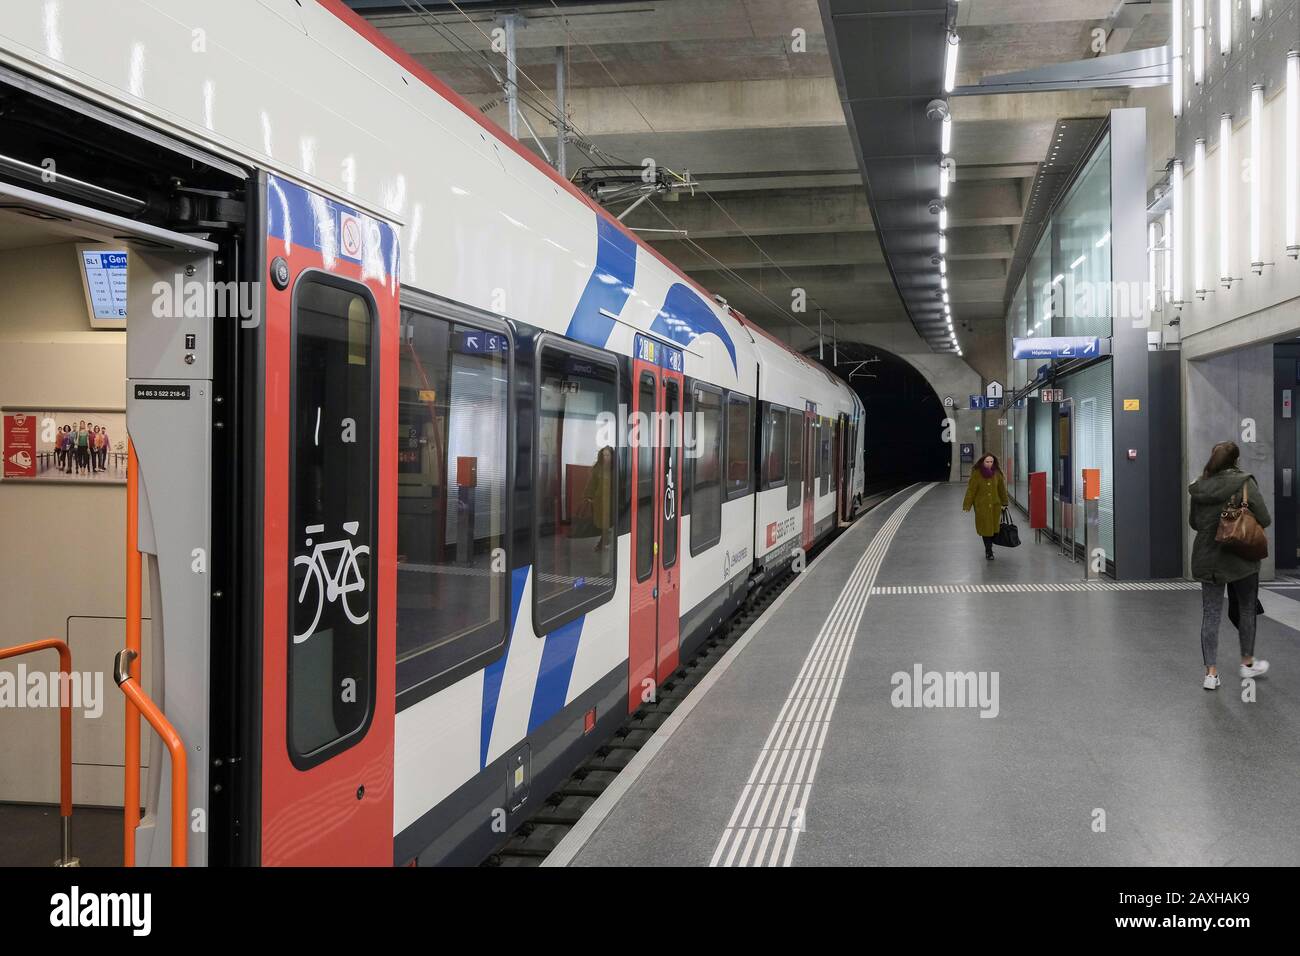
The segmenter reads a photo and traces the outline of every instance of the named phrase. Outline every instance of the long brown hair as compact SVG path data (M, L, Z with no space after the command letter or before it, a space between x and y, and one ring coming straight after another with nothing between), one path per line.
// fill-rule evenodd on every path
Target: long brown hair
M1204 468L1201 477L1208 477L1216 475L1225 470L1236 466L1240 455L1239 447L1232 441L1219 442L1214 446Z
M1002 472L997 456L990 453L986 453L977 459L976 464L980 467L982 472L984 459L992 459L993 463L992 471L994 474Z

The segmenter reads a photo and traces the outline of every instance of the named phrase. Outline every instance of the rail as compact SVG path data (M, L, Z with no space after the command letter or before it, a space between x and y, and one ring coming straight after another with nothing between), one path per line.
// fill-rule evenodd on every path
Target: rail
M72 775L72 697L71 692L72 658L70 648L63 640L48 638L0 649L0 660L48 649L56 650L59 656L61 678L59 688L60 722L60 795L61 833L61 855L54 865L64 867L75 867L80 865L78 860L71 855Z
M137 662L138 654L129 647L117 653L114 668L114 679L130 703L145 718L167 747L171 757L171 857L173 867L183 867L187 864L188 780L186 749L179 734L154 702L140 687L138 681L131 673L132 666ZM132 851L128 865L134 865L134 855ZM128 847L133 846L133 841L128 841Z

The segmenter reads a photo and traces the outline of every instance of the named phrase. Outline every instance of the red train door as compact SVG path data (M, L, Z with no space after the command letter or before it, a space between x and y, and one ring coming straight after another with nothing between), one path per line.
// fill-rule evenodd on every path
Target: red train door
M680 577L678 565L680 480L681 470L681 399L683 388L681 352L638 334L632 367L633 403L629 441L631 456L631 579L629 653L629 713L651 699L652 690L678 666Z
M670 360L661 370L661 426L660 461L661 487L659 511L660 522L657 673L659 683L664 683L679 664L680 627L679 509L682 468L682 397L684 390L684 380L680 371L674 371ZM678 360L676 368L680 369L680 353L674 353Z
M803 522L802 545L805 553L811 548L814 536L814 511L816 484L814 477L814 466L813 455L817 453L816 436L814 425L816 421L815 405L810 402L806 405L803 434L803 473L802 478L804 487L803 502Z
M396 416L398 321L397 236L391 226L278 177L268 176L266 200L265 389L261 805L260 862L264 865L392 865L395 646Z

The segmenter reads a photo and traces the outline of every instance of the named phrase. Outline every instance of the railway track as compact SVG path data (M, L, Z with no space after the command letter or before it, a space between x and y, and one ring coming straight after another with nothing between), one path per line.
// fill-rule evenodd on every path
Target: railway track
M707 673L795 579L796 572L788 571L758 588L727 622L704 642L697 654L684 664L660 688L655 700L642 706L557 789L544 799L539 810L510 835L506 842L481 865L493 867L538 867ZM866 488L858 520L903 486L892 485ZM838 537L837 533L818 546L809 558L810 565L830 543Z

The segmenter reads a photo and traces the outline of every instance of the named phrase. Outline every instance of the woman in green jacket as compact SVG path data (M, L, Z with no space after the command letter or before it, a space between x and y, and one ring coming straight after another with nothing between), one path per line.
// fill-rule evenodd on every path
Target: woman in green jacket
M1201 637L1203 660L1206 670L1202 687L1214 691L1220 684L1217 669L1218 633L1226 586L1233 592L1239 612L1238 629L1241 655L1240 676L1254 678L1268 672L1269 663L1253 656L1256 628L1256 603L1258 591L1260 562L1242 557L1215 541L1221 512L1231 503L1240 503L1243 497L1261 527L1268 527L1271 518L1255 478L1238 470L1239 447L1230 441L1215 445L1200 477L1188 487L1191 500L1189 524L1196 532L1193 546L1191 568L1193 577L1201 582L1203 611Z
M996 457L990 454L983 457L972 472L963 504L963 511L969 511L974 507L976 531L983 538L986 560L994 560L993 539L998 532L1001 521L1001 510L1010 503L1005 481Z

